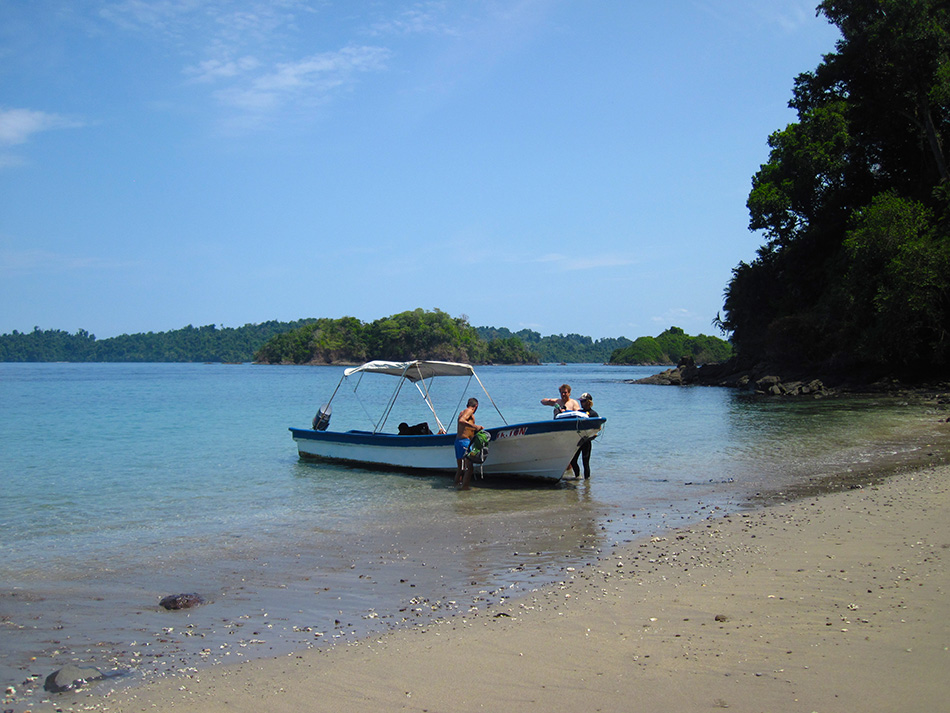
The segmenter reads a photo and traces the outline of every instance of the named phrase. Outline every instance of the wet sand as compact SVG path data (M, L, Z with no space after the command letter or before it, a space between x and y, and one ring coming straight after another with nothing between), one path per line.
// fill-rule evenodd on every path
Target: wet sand
M942 465L896 475L847 490L702 522L682 530L615 547L592 566L565 569L563 582L483 610L449 617L423 627L389 632L354 643L232 666L220 666L106 695L102 689L63 694L32 710L171 711L292 711L307 710L461 712L514 708L525 711L605 711L634 709L642 713L726 709L742 711L943 711L950 694L950 580L946 566L950 551L950 466Z

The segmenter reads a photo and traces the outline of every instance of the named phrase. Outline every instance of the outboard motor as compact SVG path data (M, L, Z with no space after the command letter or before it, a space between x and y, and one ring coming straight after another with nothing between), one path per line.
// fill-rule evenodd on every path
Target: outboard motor
M319 409L312 422L312 429L318 431L323 431L327 429L330 421L332 410L328 404L323 406Z

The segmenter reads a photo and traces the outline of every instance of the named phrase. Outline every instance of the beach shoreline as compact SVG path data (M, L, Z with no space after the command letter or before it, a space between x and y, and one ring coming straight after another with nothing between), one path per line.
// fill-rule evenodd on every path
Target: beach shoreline
M850 484L847 490L806 496L793 501L709 519L665 534L614 546L588 567L567 567L560 582L481 610L439 619L422 627L399 629L346 644L159 679L111 693L96 687L58 695L31 710L198 711L341 709L349 711L476 711L514 705L525 711L617 710L635 703L638 711L721 709L811 711L930 711L940 709L950 692L945 672L950 669L950 582L945 562L950 553L950 466L941 463Z

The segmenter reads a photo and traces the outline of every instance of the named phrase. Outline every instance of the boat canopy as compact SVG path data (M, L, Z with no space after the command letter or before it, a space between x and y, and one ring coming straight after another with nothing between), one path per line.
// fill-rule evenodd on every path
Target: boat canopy
M460 363L416 360L407 362L398 362L377 360L366 363L360 366L346 369L344 373L346 377L362 372L384 374L402 377L414 383L426 379L436 376L474 376L474 370L471 365Z
M439 418L430 397L428 385L426 380L436 376L464 376L475 379L505 424L507 422L470 364L440 361L417 360L402 362L375 360L359 366L346 369L330 399L321 409L319 413L329 414L332 401L343 382L353 375L359 375L358 384L364 374L369 373L382 374L400 377L398 384L383 413L382 417L375 423L373 433L379 432L385 424L403 384L408 381L414 385L422 396L436 421L441 432L447 432L445 426Z

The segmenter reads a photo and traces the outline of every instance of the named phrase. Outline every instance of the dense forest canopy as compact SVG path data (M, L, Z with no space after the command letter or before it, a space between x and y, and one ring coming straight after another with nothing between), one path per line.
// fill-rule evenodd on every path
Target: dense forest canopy
M15 330L10 334L0 335L0 362L244 362L250 360L254 352L271 337L297 328L313 321L304 319L290 322L271 321L234 328L211 325L196 327L189 325L181 329L166 332L127 334L100 340L82 328L73 334L60 330L42 330L36 326L32 332L19 332Z
M529 349L538 355L542 362L597 363L606 363L616 349L629 345L631 341L624 337L593 340L591 337L572 333L567 335L551 335L543 337L536 331L523 329L513 333L508 328L478 327L478 332L486 341L518 339Z
M401 359L419 358L500 363L538 363L538 356L516 337L484 340L464 317L455 319L440 311L428 312L418 309L365 324L353 317L308 319L285 322L272 321L235 328L219 328L214 325L184 328L167 332L128 334L101 340L82 329L73 334L60 330L45 330L35 327L33 331L0 335L0 362L240 362L259 361L263 363L356 363L374 358Z
M646 336L640 337L628 345L613 352L610 358L610 364L650 364L655 365L678 364L682 358L690 358L697 364L723 362L732 356L732 346L727 342L714 336L700 335L695 337L686 335L683 329L673 326L655 337Z
M67 361L72 362L249 362L284 364L353 364L375 359L438 359L473 363L534 364L542 362L606 363L613 353L634 343L625 338L595 340L578 334L543 336L529 329L513 333L506 328L472 327L465 316L454 318L437 309L430 312L418 309L365 323L353 317L309 319L286 322L273 321L236 328L221 328L211 325L196 328L191 326L167 332L134 334L99 340L83 329L71 334L61 330L43 330L37 327L31 332L0 335L0 361L15 362ZM621 361L616 363L671 363L679 360L677 348L666 347L669 358ZM663 334L677 333L677 340L711 339L728 349L728 344L712 337L687 337L675 326Z
M738 264L726 289L723 316L719 319L742 359L829 368L865 368L891 372L908 369L946 370L950 363L950 187L946 153L950 132L950 4L943 0L825 0L817 9L841 30L841 39L815 70L797 76L790 104L799 120L769 136L770 158L754 176L749 197L750 229L763 231L766 241L752 262Z
M268 363L357 363L374 359L436 359L474 363L512 363L571 362L633 364L675 364L681 356L694 356L698 362L727 359L731 354L731 346L721 339L706 336L690 337L679 328L672 327L657 338L663 345L660 355L638 360L631 354L627 359L614 360L610 357L635 343L625 338L595 340L576 334L543 336L527 329L514 333L506 328L486 327L472 328L464 317L452 318L438 310L428 312L419 309L364 324L353 318L321 320L273 338L257 353L255 360Z
M311 364L359 363L375 359L401 360L428 359L474 363L538 363L538 356L531 352L519 339L500 339L484 340L465 317L454 318L437 309L432 312L416 309L366 323L352 317L337 319L324 318L272 338L254 355L254 360L261 363Z

